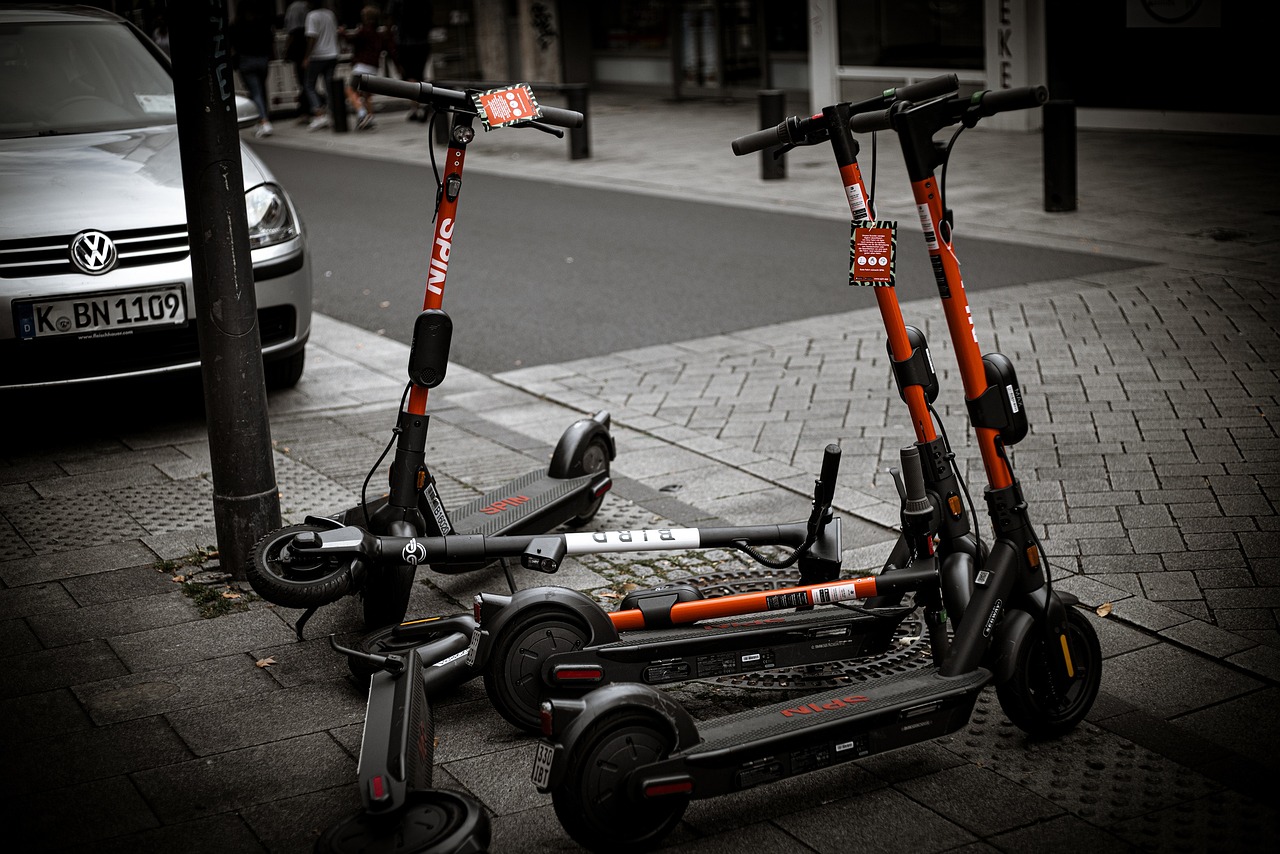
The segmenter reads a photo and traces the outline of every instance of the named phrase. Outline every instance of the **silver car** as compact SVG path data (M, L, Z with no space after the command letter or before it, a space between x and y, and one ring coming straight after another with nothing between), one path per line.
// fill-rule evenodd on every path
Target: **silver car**
M0 388L45 386L190 369L200 365L172 80L167 59L141 32L117 16L99 10L0 6ZM302 226L291 200L252 151L240 146L259 323L269 387L292 387L302 374L311 318L310 266ZM253 107L241 120L254 121Z

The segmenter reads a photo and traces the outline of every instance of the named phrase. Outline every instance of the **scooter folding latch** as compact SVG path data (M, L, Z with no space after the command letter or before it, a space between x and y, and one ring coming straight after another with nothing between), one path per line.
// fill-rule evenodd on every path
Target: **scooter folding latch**
M892 345L888 345L893 375L901 398L906 402L905 389L910 386L920 386L928 403L936 402L940 388L939 383L929 350L927 341L922 331L912 326L905 326L907 337L913 353L906 359L900 361L892 358Z
M564 539L560 537L538 537L533 540L521 555L521 565L527 569L547 573L553 573L557 571L566 554L566 545Z

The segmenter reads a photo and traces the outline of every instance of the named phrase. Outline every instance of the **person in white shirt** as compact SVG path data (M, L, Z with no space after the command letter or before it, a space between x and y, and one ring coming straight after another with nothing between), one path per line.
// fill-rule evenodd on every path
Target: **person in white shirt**
M303 61L306 76L305 87L314 104L313 117L308 126L309 130L318 130L329 126L328 98L333 82L334 70L339 56L338 41L338 26L336 17L322 0L309 0L310 9L305 20L306 52ZM323 80L323 88L317 88L317 82Z

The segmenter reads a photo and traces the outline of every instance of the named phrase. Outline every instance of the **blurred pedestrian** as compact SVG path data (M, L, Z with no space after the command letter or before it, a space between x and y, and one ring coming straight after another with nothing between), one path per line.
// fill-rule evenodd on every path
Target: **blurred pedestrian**
M284 28L287 34L286 57L293 69L299 94L298 103L298 115L304 121L310 121L314 108L313 98L307 94L305 84L305 74L303 60L306 54L305 20L309 9L308 0L294 0L288 6L284 15Z
M331 126L328 112L329 94L332 89L335 69L339 55L338 44L338 27L335 15L322 0L309 0L309 9L305 22L305 30L307 51L303 61L305 73L305 89L312 98L314 107L308 129L314 131ZM323 88L317 88L317 82L323 82Z
M167 56L171 56L170 35L168 24L163 14L157 14L155 21L155 27L152 36L153 41Z
M238 71L260 113L255 135L260 138L270 135L274 132L269 117L268 73L271 59L274 53L274 35L269 10L264 0L241 0L238 6L235 19L229 26L229 39L232 50L234 66Z
M430 56L431 44L430 39L433 23L432 0L390 0L389 13L395 27L395 39L397 50L397 62L403 79L410 82L425 82L427 75L426 70ZM407 118L412 121L426 122L429 114L423 105L415 104Z
M384 52L394 61L396 54L396 43L390 30L379 30L381 13L376 6L369 5L361 9L361 25L355 30L340 29L340 33L350 46L352 53L352 74L378 75ZM357 113L357 130L366 130L374 127L372 96L368 91L357 92L348 85L346 91L349 103Z

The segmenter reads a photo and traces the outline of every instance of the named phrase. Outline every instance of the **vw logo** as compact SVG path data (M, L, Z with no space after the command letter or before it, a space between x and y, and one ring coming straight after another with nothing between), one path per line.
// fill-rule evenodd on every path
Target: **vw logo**
M69 247L71 260L83 272L95 275L104 273L112 269L116 264L118 256L114 243L105 233L90 230L80 233L73 239Z
M415 566L422 562L426 559L426 550L423 544L419 543L416 539L411 539L404 547L402 551L402 558L405 563Z

